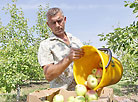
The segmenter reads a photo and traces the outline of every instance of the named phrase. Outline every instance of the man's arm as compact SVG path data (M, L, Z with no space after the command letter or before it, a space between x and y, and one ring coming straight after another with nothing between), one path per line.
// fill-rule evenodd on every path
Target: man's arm
M84 53L82 49L71 48L69 55L62 59L59 63L55 64L51 64L43 66L44 73L45 77L48 81L50 81L54 79L60 75L72 62L74 60L78 59L82 57Z

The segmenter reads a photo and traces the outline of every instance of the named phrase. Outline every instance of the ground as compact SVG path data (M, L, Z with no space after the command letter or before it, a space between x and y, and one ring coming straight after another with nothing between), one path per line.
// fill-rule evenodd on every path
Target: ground
M128 87L122 87L122 82L121 84L120 83L113 85L107 87L109 87L114 89L114 98L120 102L138 102L138 94L136 89L134 92L135 87L134 86ZM28 94L33 92L35 91L47 89L49 86L49 85L46 81L40 82L36 81L38 82L30 82L32 83L27 85L21 86L20 95L20 101L18 102L26 102L27 96ZM0 102L17 102L17 92L15 91L10 92L12 93L8 93L2 94L0 96ZM118 101L114 101L115 102L117 102Z

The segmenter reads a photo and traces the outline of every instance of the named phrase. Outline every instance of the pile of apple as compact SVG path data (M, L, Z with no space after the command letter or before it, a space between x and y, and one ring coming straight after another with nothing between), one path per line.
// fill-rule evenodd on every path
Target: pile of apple
M100 61L99 66L98 68L93 68L91 74L88 75L87 80L84 84L86 87L90 89L95 89L93 88L97 87L101 80L103 73L103 69L102 64Z
M102 68L93 68L92 71L92 73L88 75L87 80L84 84L86 84L84 85L90 89L95 89L93 88L97 87L101 80L103 72Z
M97 87L101 80L103 72L102 65L102 64L100 61L99 66L98 68L93 68L91 74L88 75L87 80L88 81L85 81L84 85L78 84L77 86L76 84L75 91L77 95L77 97L71 96L68 98L68 102L91 102L93 100L98 100L98 96L97 92L93 90L93 89Z
M76 85L75 87L75 91L77 95L76 97L72 96L70 96L67 100L67 102L91 102L93 100L98 100L98 96L97 92L93 90L96 86L97 87L101 80L103 72L102 65L101 61L99 64L99 68L93 68L91 74L88 75L87 80L88 81L85 81L84 85L80 84ZM63 95L59 94L55 95L53 98L53 102L64 102L64 98ZM46 101L44 102L48 102L50 101Z

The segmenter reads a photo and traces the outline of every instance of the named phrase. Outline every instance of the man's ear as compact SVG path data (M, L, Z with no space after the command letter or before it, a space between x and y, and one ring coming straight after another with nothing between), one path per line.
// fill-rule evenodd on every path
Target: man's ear
M66 17L64 17L64 21L66 24Z
M48 26L49 26L48 22L46 22Z

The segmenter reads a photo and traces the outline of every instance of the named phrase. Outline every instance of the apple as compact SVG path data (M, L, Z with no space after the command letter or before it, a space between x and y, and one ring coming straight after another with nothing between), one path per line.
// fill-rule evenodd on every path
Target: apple
M97 77L98 83L99 84L101 80L100 76L98 79Z
M87 78L87 80L92 77L95 77L95 75L91 74L89 74Z
M99 67L102 68L103 68L102 62L100 60Z
M91 90L90 89L87 85L87 82L86 80L84 84L87 90Z
M80 84L77 84L75 87L75 91L77 95L77 96L81 96L85 95L86 91L87 93L87 89L84 85Z
M93 68L92 70L92 74L95 75L97 71L97 68Z
M64 98L63 95L59 94L55 95L53 98L53 102L64 102Z
M98 78L100 77L101 79L103 72L103 70L101 68L97 68L97 71L95 76Z
M84 85L87 86L87 81L85 81Z
M46 101L42 101L45 102L51 102L47 100L44 100Z
M70 96L69 98L68 96L67 102L74 102L75 101L75 97L74 96Z
M97 81L96 77L94 77L90 74L87 78L87 85L90 89L94 89L98 84L98 79Z
M85 102L85 97L83 96L78 96L76 97L74 102Z
M86 94L85 93L85 97L87 102L91 102L93 100L98 100L98 95L96 91L92 90L88 90Z

